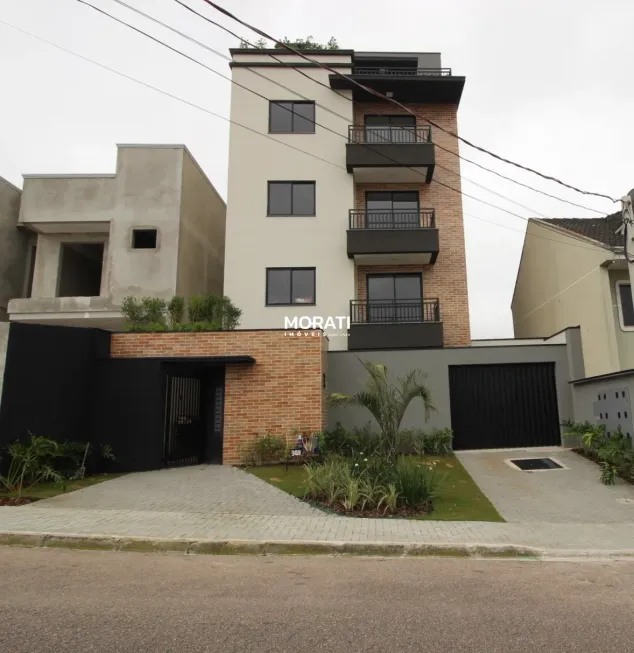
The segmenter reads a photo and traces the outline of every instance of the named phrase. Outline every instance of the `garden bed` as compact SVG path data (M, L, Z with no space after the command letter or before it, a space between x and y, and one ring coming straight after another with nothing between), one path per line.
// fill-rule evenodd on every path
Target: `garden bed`
M426 506L421 510L389 515L383 515L374 511L369 511L365 514L359 511L347 512L312 501L307 502L334 515L384 518L397 517L413 519L460 521L483 521L500 522L504 521L490 501L482 492L455 456L425 456L417 459L426 464L436 463L435 468L440 480L437 496L433 498L432 507ZM283 464L263 467L248 467L246 471L284 491L303 500L306 489L305 484L307 473L304 466L290 466L287 471Z
M600 466L601 461L597 453L594 451L580 447L576 448L573 448L572 451ZM622 471L618 471L617 474L619 478L630 484L634 484L634 477L630 476Z
M44 499L50 498L78 490L109 480L122 476L122 474L101 474L97 475L88 476L84 478L70 481L64 486L52 483L41 483L34 485L28 489L28 496L17 497L14 493L0 493L0 506L18 506L26 505Z

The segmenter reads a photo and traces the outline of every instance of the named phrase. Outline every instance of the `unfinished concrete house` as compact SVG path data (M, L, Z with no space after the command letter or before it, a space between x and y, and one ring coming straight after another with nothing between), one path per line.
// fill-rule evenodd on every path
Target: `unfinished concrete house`
M123 325L121 303L125 296L150 296L168 299L175 295L189 296L205 292L223 293L226 204L184 145L118 145L116 173L103 175L25 175L17 226L29 232L23 289L7 303L10 321L117 329Z

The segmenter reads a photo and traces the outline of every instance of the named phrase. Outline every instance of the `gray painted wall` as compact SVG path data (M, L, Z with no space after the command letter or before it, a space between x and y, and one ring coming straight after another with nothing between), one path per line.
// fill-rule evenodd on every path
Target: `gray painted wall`
M9 329L10 325L7 321L0 323L0 406L2 401L2 393L4 374L9 335Z
M328 388L330 392L354 393L364 385L367 375L358 359L386 364L389 374L394 380L414 368L420 369L427 374L426 383L431 391L433 402L437 410L426 424L421 402L412 401L401 425L405 428L440 428L451 427L448 366L455 365L554 362L560 421L573 418L573 410L570 385L568 345L556 345L447 348L443 349L363 352L331 352L328 356ZM373 419L367 411L359 408L340 408L329 409L329 427L333 428L338 420L346 427L362 426Z
M618 374L609 378L600 378L572 385L572 392L574 408L575 421L589 421L593 423L599 423L598 415L594 414L594 404L605 395L607 401L613 402L617 399L615 393L624 389L629 396L629 401L634 402L634 372L625 374ZM632 432L632 411L628 411L627 419L621 412L621 419L617 419L614 425L619 424L624 432ZM616 407L610 421L616 417ZM611 413L611 407L608 402L607 409Z
M22 296L27 255L27 235L17 229L21 197L21 191L5 180L0 177L0 321L7 320L7 308L9 300Z

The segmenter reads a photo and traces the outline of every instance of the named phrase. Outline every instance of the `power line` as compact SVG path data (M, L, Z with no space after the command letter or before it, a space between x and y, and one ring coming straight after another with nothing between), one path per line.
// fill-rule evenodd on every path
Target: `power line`
M165 43L159 39L97 7L83 0L76 0L89 7L146 37L206 69L268 102L268 98L244 85L234 81L230 78L204 64L196 59ZM435 183L459 194L514 216L523 220L528 220L525 217L492 203L486 201L455 188L436 179L432 179L432 183ZM399 163L398 161L371 147L364 143L360 143L364 148L378 154L384 158L395 163ZM307 119L312 123L346 140L346 136L320 124L313 120ZM180 32L156 19L150 17L154 21L175 32ZM419 171L409 166L405 166L410 170L426 179L425 175ZM186 37L199 44L203 47L207 47L188 36ZM297 94L295 90L284 87L291 92ZM127 6L119 0L114 0L121 4ZM454 174L451 170L440 166Z
M194 108L198 109L210 115L228 122L267 139L316 159L345 171L345 167L274 138L245 125L207 109L169 92L110 67L34 34L0 19L0 23L48 45L115 74L130 81L134 82ZM482 220L501 227L519 231L470 214L469 217ZM581 248L594 250L594 247L566 243L567 245ZM528 222L528 219L521 216L517 217ZM549 240L553 240L542 236L534 235Z
M518 185L564 203L596 213L603 216L605 214L593 208L584 206L533 187L506 176L469 159L437 143L433 143L436 147L464 161ZM272 59L289 68L313 82L335 93L347 101L354 103L353 99L340 93L326 84L303 72L292 64L272 54L268 54ZM257 47L225 26L197 11L180 0L174 0L181 6L204 20L253 47ZM316 102L317 106L341 118L348 123L348 118ZM246 68L251 72L284 88L288 88L252 69ZM229 61L233 60L222 54L195 40L196 43ZM130 6L118 0L112 0L154 20L155 20ZM189 36L183 34L163 23L155 21L191 40ZM291 91L305 99L309 99L294 91ZM374 117L378 114L366 114ZM464 176L465 180L470 181ZM532 209L527 209L537 212Z
M255 32L261 36L272 41L281 47L306 60L321 67L353 84L368 93L395 104L410 114L416 116L410 109L393 98L388 97L375 90L360 83L321 62L307 56L300 51L284 42L276 39L267 33L237 17L211 0L202 0L207 4L221 13ZM543 178L554 182L585 195L591 195L616 202L619 201L605 194L581 190L554 177L545 174L524 165L514 162L473 143L454 132L443 127L425 116L420 117L436 128L456 138L467 145L501 161L537 175Z

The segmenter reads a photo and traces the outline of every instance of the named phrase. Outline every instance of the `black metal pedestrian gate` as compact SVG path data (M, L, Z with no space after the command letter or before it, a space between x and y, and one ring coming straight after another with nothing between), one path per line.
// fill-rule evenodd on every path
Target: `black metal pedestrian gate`
M178 376L168 372L167 377L166 412L164 435L164 465L169 466L177 466L198 464L203 460L205 441L203 424L201 418L201 378L192 376Z
M451 417L455 449L513 448L518 447L555 446L561 444L554 363L519 363L513 364L449 366Z

